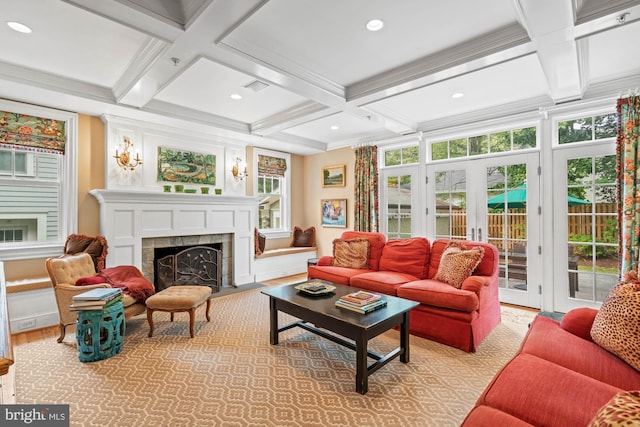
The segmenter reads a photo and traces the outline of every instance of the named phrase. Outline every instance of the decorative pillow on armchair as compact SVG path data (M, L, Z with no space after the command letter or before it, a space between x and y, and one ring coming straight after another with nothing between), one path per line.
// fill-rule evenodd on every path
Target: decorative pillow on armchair
M460 289L464 280L471 275L484 256L484 248L479 246L467 250L462 242L455 241L451 241L447 246L442 255L437 273L433 279L447 283L459 289Z
M622 359L640 372L640 346L638 346L638 337L640 337L640 282L636 277L635 272L626 276L627 280L612 288L595 317L591 330L591 337L598 345Z
M333 240L333 266L354 268L361 269L368 269L369 251L369 247L370 243L368 239L352 239L348 240L338 239Z

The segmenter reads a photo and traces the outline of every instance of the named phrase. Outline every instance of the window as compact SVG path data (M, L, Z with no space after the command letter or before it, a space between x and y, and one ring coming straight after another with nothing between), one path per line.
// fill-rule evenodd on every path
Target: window
M257 167L257 193L259 197L257 228L262 232L273 237L288 237L290 229L290 173L288 169L290 162L290 155L278 152L256 149L255 160Z
M528 127L526 128L516 129L472 136L450 140L438 141L431 143L431 160L441 160L485 155L491 153L497 153L515 151L536 148L537 144L536 131L536 127Z
M0 101L0 164L0 256L10 252L12 258L31 258L53 255L58 252L56 248L62 246L66 237L75 227L77 212L77 185L66 177L75 175L76 169L73 152L75 148L75 114L7 101Z
M615 112L610 114L589 116L575 119L558 122L557 126L558 140L558 144L566 144L578 142L595 141L610 138L615 138L617 134L617 120Z
M412 164L417 164L419 161L419 146L417 145L395 149L386 150L384 153L384 166L394 166Z

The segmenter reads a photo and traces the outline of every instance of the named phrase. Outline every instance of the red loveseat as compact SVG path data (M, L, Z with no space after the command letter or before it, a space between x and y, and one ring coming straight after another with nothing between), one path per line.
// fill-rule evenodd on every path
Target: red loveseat
M640 372L615 355L602 348L591 339L590 332L597 311L589 308L580 308L569 311L560 322L541 315L535 318L517 354L497 374L484 391L462 424L466 427L479 426L587 426L611 400L617 393L630 390L640 390ZM637 412L628 415L637 421Z
M420 305L411 311L410 328L411 334L452 346L468 352L474 352L482 341L501 320L500 307L498 296L499 255L496 246L479 242L464 242L467 247L481 246L484 250L484 255L470 277L466 278L459 289L449 284L433 279L438 271L442 255L450 240L438 239L431 244L426 238L394 239L387 241L384 234L367 232L345 231L340 240L369 239L369 256L368 265L365 269L334 266L332 256L324 256L319 259L317 265L308 267L308 279L318 279L418 301Z

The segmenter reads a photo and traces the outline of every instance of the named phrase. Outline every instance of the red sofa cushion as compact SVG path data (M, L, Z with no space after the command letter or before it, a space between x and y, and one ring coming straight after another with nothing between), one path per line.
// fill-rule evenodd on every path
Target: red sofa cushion
M467 416L463 422L464 427L483 426L481 427L490 426L528 427L532 425L512 416L512 415L506 413L487 406L475 406Z
M340 239L346 240L364 238L368 239L370 241L369 252L369 270L379 270L379 262L381 254L386 242L386 237L383 233L371 232L346 231L342 233Z
M484 248L484 255L482 259L475 269L472 275L490 276L498 270L499 255L496 247L487 243L471 241L464 241L464 245L468 248L479 246ZM429 263L429 268L427 278L432 278L437 274L441 258L444 251L451 240L452 239L437 239L431 243L431 253Z
M602 406L606 404L620 389L593 379L530 354L521 353L509 362L497 375L479 398L477 404L490 406L498 410L506 412L528 423L539 426L586 426Z
M374 292L383 293L389 295L396 296L398 287L403 284L417 279L416 277L409 274L389 271L379 271L377 272L370 272L361 274L351 277L350 284L352 286L368 290Z
M382 250L379 266L379 271L388 271L404 273L414 276L418 279L423 279L427 277L430 252L430 243L425 237L417 237L406 239L389 239Z
M545 316L537 316L534 320L522 346L522 352L536 356L581 374L623 389L640 389L640 374L632 367L619 358L592 342L571 333L561 327L559 322Z
M350 277L360 274L372 271L372 270L359 269L343 267L327 266L314 266L312 265L308 267L308 279L316 279L325 280L334 283L344 285L349 285Z
M446 283L441 282L429 279L416 281L403 284L397 290L397 296L431 306L457 310L465 312L472 312L478 310L479 306L479 299L477 294L471 290L458 289Z

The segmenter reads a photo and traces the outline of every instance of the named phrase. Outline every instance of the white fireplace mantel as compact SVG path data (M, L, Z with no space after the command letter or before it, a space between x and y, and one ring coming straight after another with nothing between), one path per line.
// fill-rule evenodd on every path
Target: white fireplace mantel
M240 285L252 282L254 278L253 265L254 246L253 241L253 230L256 223L258 204L258 199L253 197L233 197L218 195L190 194L94 189L89 192L100 202L100 229L108 244L107 266L124 265L134 265L141 269L142 259L142 239L147 238L229 233L233 234L233 285Z

